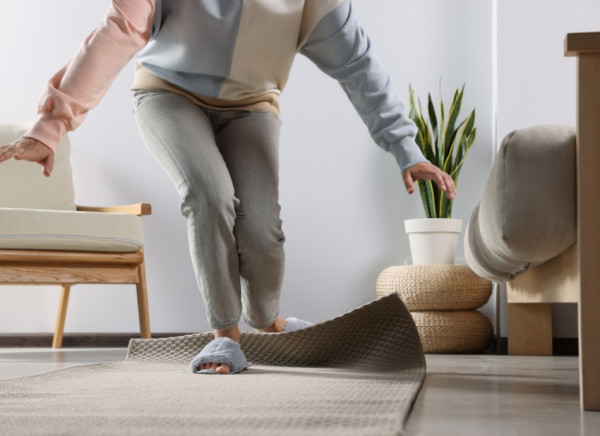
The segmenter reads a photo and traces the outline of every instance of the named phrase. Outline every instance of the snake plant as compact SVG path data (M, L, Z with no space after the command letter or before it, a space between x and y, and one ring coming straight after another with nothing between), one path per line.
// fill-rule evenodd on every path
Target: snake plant
M477 130L474 126L475 122L475 109L461 122L457 124L463 98L465 86L455 91L448 113L446 115L440 88L440 99L439 114L435 109L430 92L428 96L427 110L428 120L425 119L420 99L416 100L413 88L409 84L409 116L416 124L418 133L415 139L426 159L450 175L457 186L460 171L465 158L476 138ZM427 218L451 218L453 201L448 199L434 182L427 180L418 180L418 185Z

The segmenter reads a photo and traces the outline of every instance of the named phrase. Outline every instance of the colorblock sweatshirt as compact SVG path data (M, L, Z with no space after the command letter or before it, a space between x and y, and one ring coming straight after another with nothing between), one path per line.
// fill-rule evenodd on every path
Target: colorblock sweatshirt
M36 139L54 150L63 134L76 128L83 120L90 109L97 105L121 69L137 54L135 79L132 89L166 90L184 95L200 105L216 109L237 109L267 111L279 116L279 97L285 86L296 54L300 53L310 59L324 72L338 81L368 128L373 140L383 149L393 153L402 171L419 162L426 161L414 140L417 130L413 122L406 117L404 105L387 72L375 54L368 36L357 20L350 0L112 0L102 24L89 35L69 63L50 79L38 104L38 119L26 136Z

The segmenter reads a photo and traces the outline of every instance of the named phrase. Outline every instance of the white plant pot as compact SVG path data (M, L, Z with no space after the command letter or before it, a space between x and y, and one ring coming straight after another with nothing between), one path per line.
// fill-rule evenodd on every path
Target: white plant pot
M421 219L409 219L404 221L405 226L405 230L408 235L413 265L454 264L455 260L457 243L462 227L462 220L458 219L442 218L425 218Z

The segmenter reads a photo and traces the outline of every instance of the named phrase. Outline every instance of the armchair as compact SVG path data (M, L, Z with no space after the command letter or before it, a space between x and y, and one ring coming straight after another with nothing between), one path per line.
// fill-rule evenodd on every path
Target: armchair
M39 166L27 162L10 160L0 165L0 285L58 285L62 288L55 331L52 346L59 349L62 345L63 334L70 290L75 284L136 284L141 337L150 339L150 328L147 297L141 216L151 214L151 206L144 203L125 206L107 207L79 206L75 204L71 167L69 162L70 146L69 138L65 134L56 154L53 175L49 178L44 177ZM26 132L29 126L25 124L0 124L0 143L8 143L16 139Z

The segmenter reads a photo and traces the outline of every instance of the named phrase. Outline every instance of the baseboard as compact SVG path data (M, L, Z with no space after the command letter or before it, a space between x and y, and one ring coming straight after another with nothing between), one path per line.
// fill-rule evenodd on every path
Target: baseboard
M63 347L83 347L98 348L127 347L131 338L140 338L139 333L74 333L70 334L65 334L63 338ZM42 347L51 347L53 336L52 334L0 334L0 347L8 348L17 347L29 347L33 348ZM578 338L553 338L553 355L560 356L578 356ZM508 354L508 339L504 337L495 338L485 353L489 354L504 355ZM161 338L185 335L191 333L153 333L151 338Z
M103 333L99 334L91 333L73 333L71 334L65 334L63 338L63 347L83 347L98 348L127 347L131 338L140 338L139 333ZM41 347L51 347L52 344L53 334L0 334L0 347L30 347L34 348ZM153 333L151 338L160 338L184 335L190 333Z
M553 338L553 355L558 356L578 356L578 338ZM508 354L508 338L504 337L501 337L496 339L494 343L490 348L489 352L492 354Z

